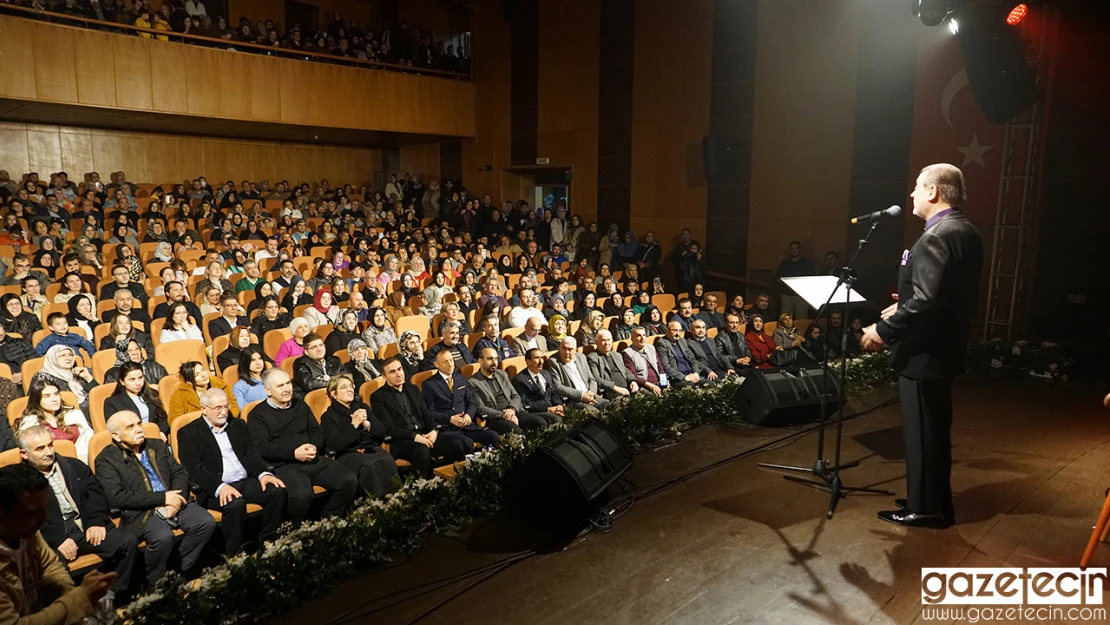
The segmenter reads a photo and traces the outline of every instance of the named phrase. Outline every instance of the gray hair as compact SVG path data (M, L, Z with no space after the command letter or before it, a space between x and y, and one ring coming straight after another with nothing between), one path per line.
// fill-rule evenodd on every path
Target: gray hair
M562 340L561 344L565 345L569 344L572 348L577 348L577 343L576 339L572 336L567 336Z
M278 367L273 367L263 370L261 377L264 388L271 389L274 385L273 380L279 373L288 376L288 375L285 371Z
M213 402L221 399L226 400L228 399L227 393L221 389L217 388L210 388L199 395L199 402L203 408L209 408Z
M114 433L118 433L121 416L132 416L141 419L138 414L132 411L119 411L108 418L106 425L109 432Z
M44 427L36 425L27 428L20 431L17 438L19 447L24 451L30 451L32 442L41 437L53 438L50 432Z
M610 331L606 329L601 329L596 332L595 336L595 340L605 337L612 339L612 335Z
M460 330L461 326L458 321L449 321L444 324L442 332L445 332L451 330Z
M690 323L692 329L695 325L701 324L704 327L708 326L707 325L705 321L701 319L696 319Z
M302 317L297 317L291 320L288 327L290 331L295 333L298 327L303 326L309 329L310 325L308 321Z

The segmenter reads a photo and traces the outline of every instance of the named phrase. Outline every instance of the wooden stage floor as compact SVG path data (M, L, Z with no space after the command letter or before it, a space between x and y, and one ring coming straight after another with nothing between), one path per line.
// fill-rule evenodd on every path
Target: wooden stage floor
M609 533L585 535L560 552L533 556L503 566L518 547L490 544L482 525L455 539L437 539L411 560L343 584L321 598L274 621L285 624L526 624L530 625L779 623L896 624L921 622L920 569L925 566L1077 566L1110 481L1110 412L1101 408L1101 395L1029 381L968 382L956 389L953 484L959 525L945 531L903 529L878 520L875 512L893 507L892 497L854 496L842 501L833 520L826 520L827 494L782 480L780 474L758 468L756 462L810 465L815 454L815 435L806 434L774 448L748 454L636 502ZM679 443L639 456L628 477L638 488L658 484L793 433L787 429L709 426L686 435ZM845 459L864 458L860 467L844 474L848 485L881 485L904 496L901 430L897 404L850 421L845 428ZM1092 566L1110 566L1110 544L1097 551ZM866 398L872 406L888 395Z

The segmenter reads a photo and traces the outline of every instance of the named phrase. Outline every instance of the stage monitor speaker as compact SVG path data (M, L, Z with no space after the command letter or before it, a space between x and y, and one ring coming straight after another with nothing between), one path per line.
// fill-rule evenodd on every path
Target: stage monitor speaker
M795 367L782 369L764 370L757 369L744 373L746 379L736 392L735 398L742 419L751 424L774 427L814 422L818 421L820 417L822 391L825 384L826 373L820 367L810 368ZM839 407L840 397L839 383L836 375L828 375L826 394L826 416L832 417Z
M970 85L984 115L989 121L1000 124L1009 121L1036 102L1039 97L1035 74L1026 66L1025 47L1018 29L1008 25L994 12L981 8L965 17L959 17L959 41Z
M584 526L592 514L611 500L608 489L632 465L632 456L612 432L598 421L590 421L573 429L539 449L526 459L521 469L508 487L507 500L526 524L547 529L563 529Z

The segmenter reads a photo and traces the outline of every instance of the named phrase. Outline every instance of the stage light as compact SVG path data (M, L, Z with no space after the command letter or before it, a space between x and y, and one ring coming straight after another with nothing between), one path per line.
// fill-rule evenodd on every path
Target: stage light
M949 28L953 35L957 35L959 32L959 26L957 20L953 18L949 20Z
M925 26L932 27L941 24L950 13L950 5L949 0L920 0L918 7L918 13L921 20Z
M1024 3L1020 3L1013 8L1009 13L1006 19L1006 23L1009 25L1014 26L1020 23L1027 16L1029 9L1028 5Z

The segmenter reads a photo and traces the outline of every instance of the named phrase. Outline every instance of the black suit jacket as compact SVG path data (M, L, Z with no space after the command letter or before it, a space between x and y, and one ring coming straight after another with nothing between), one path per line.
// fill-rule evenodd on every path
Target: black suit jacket
M203 316L199 308L192 302L187 299L183 301L187 309L190 316L198 327L202 321ZM164 318L168 315L169 302L162 302L155 307L153 313L152 319ZM149 323L147 329L149 332Z
M695 317L704 321L708 329L716 328L720 330L726 327L726 322L722 314L716 311L702 310Z
M131 320L141 322L145 333L149 334L151 327L151 318L147 313L144 306L134 305L128 315ZM101 317L102 322L110 324L114 318L118 314L118 310L113 308L104 312Z
M555 391L555 383L551 373L545 369L540 369L540 374L543 378L546 386L546 390L541 390L534 380L530 371L523 369L513 378L512 382L517 391L526 412L537 413L546 412L551 406L564 404L563 398Z
M704 341L700 343L695 339L691 339L687 341L692 349L699 355L703 357L704 363L712 370L720 374L725 372L729 369L734 369L734 365L731 364L724 358L715 342L707 337ZM702 347L703 344L708 350Z
M136 404L126 392L122 392L119 394L108 397L105 401L103 414L106 422L113 415L122 411L129 411L137 414L141 414L137 408ZM155 423L163 433L168 434L170 430L167 415L160 402L156 402L147 405L150 412L149 418L150 422Z
M480 429L474 422L478 408L470 387L469 381L457 371L453 373L452 377L454 392L450 391L442 375L438 371L422 383L422 393L425 405L438 423L444 426L451 426L450 417L457 414L464 413L471 417L473 424L467 428Z
M110 517L110 509L102 487L88 466L79 460L57 455L55 460L60 469L70 495L80 515L82 525L86 528L97 526L110 529L114 527ZM67 539L67 527L62 515L60 506L51 489L47 502L47 518L40 530L43 537L50 546L55 549Z
M152 491L145 471L135 454L122 448L119 444L109 444L95 459L97 477L102 485L109 504L121 511L121 528L136 534L140 533L156 507L165 505L165 493ZM174 458L168 446L159 439L147 439L145 443L146 453L167 490L180 490L187 499L190 487L188 474Z
M977 308L984 247L979 232L961 212L953 211L928 228L911 249L905 252L899 274L899 305L894 315L879 322L876 330L885 343L894 346L892 366L904 376L914 379L935 379L953 377L963 371L968 342L970 318Z
M230 334L232 328L226 319L222 315L210 321L208 325L209 336L213 339L220 336L224 336ZM237 318L237 326L249 326L250 322L244 315Z
M436 429L436 421L424 403L420 390L414 385L406 382L400 392L395 390L387 384L372 394L371 401L374 411L382 420L389 430L391 438L396 441L413 441L416 434L426 434ZM413 420L406 419L405 399L406 395L411 405Z
M673 352L672 342L664 338L656 342L655 347L660 363L670 380L680 380L684 377L678 368L678 361ZM694 373L704 377L708 374L709 370L701 350L692 345L685 338L680 338L677 342L682 353Z
M198 495L202 493L210 498L216 498L216 491L223 482L223 461L219 446L207 421L201 416L178 431L178 454ZM273 469L262 458L249 434L247 424L239 418L229 418L226 427L228 438L237 457L247 472L249 478L256 478L262 473Z

